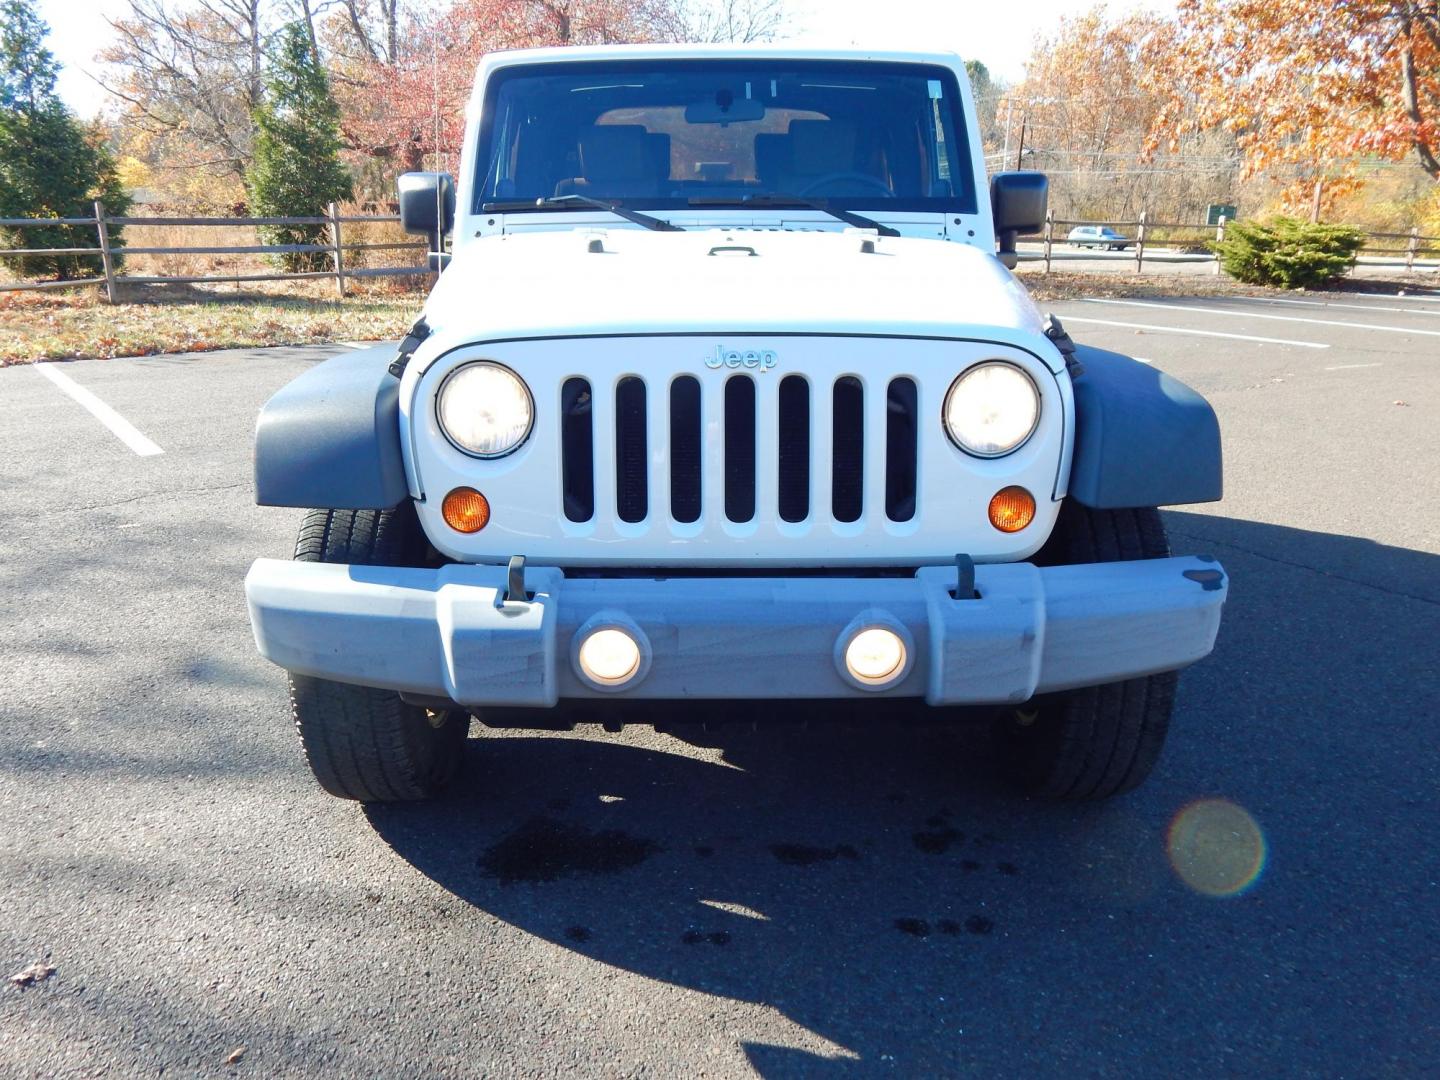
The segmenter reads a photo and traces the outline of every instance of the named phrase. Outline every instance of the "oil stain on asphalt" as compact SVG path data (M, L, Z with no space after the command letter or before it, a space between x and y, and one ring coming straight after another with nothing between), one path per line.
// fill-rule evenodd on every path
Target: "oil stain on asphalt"
M595 875L615 873L637 866L661 849L653 841L616 830L593 831L581 826L543 817L531 819L483 853L478 860L479 870L503 884L551 882L561 877Z
M984 916L973 915L966 918L962 924L956 920L948 918L938 920L935 927L940 933L949 936L957 936L963 931L973 935L985 936L993 933L994 921ZM902 917L894 920L894 926L903 933L923 939L929 937L932 931L931 925L927 920L910 917Z

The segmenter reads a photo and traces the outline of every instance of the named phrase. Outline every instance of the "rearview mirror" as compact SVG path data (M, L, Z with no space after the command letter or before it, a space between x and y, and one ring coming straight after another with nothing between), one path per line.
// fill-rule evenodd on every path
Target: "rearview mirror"
M687 105L685 111L685 121L690 124L724 124L732 122L757 121L764 118L766 111L763 102L749 98L736 98L729 90L720 90L713 97Z
M442 240L453 229L455 212L455 191L453 181L449 174L436 172L413 172L401 175L397 181L401 226L406 233L426 236L429 244L429 265L432 270L440 269L446 260Z
M1013 269L1017 263L1016 241L1019 234L1040 232L1044 226L1048 202L1048 179L1043 173L1027 171L997 173L991 180L990 191L994 227L999 246L999 257L1006 266Z

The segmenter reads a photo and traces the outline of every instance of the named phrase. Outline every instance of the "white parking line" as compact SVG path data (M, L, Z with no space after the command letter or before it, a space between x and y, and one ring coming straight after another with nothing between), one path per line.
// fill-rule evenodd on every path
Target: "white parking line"
M1136 329L1173 334L1200 336L1319 349L1329 349L1329 344L1200 330L1157 325L1084 318L1067 314L1063 317L1066 322L1071 322Z
M1265 298L1254 298L1257 302L1273 304L1286 304L1304 306L1317 306L1331 308L1402 313L1426 316L1440 316L1440 309L1420 309L1379 306L1371 304L1353 304L1336 302L1267 297Z
M1201 307L1179 304L1172 305L1150 302L1092 298L1086 298L1087 303L1152 308L1173 312L1187 312L1281 321L1418 335L1440 337L1440 330L1421 330L1375 324L1365 324L1334 320L1315 319L1306 317L1276 315L1219 308Z
M49 363L34 363L31 367L50 381L89 412L139 456L150 456L162 454L163 450L112 408L68 376L55 369L54 365Z
M1382 366L1380 363L1364 363L1362 364L1351 364L1331 366L1327 366L1323 370L1328 371L1349 370L1353 369L1372 368Z

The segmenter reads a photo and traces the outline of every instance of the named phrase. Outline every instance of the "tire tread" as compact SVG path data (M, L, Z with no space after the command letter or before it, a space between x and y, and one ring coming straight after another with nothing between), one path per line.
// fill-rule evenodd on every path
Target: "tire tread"
M406 703L398 693L291 673L289 677L292 717L309 766L322 787L333 795L363 802L414 800L432 796L451 778L458 767L469 725L469 715L454 709L439 729L432 726L424 709ZM294 556L296 560L361 565L421 565L425 558L425 544L412 505L407 502L392 511L313 510L307 513L298 533Z
M1036 702L1038 718L1026 729L1002 722L1002 740L1018 780L1035 795L1064 800L1100 800L1134 789L1148 776L1160 754L1167 732L1179 675L1173 671L1051 695ZM1043 566L1163 558L1171 553L1162 520L1156 509L1091 510L1069 500L1063 506L1054 533L1035 560Z

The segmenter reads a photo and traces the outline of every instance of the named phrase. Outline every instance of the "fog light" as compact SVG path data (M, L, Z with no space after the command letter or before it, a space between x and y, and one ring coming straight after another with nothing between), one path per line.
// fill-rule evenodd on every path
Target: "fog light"
M990 502L988 511L991 524L998 530L1007 533L1017 532L1025 528L1034 519L1036 508L1035 500L1029 491L1019 486L1009 486L996 493Z
M847 670L857 680L868 685L879 685L891 681L904 668L906 660L906 650L904 642L894 631L880 627L871 627L854 634L845 650L844 659Z
M585 638L578 651L578 661L583 673L594 682L607 686L619 686L633 679L641 666L642 653L638 642L625 631L613 627L595 631Z
M490 508L487 500L480 492L468 487L460 487L450 491L445 497L442 504L442 514L447 524L455 531L468 534L477 532L485 527L490 519Z

